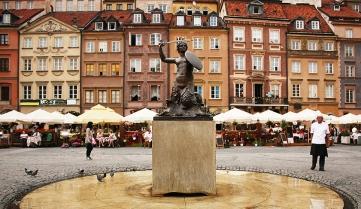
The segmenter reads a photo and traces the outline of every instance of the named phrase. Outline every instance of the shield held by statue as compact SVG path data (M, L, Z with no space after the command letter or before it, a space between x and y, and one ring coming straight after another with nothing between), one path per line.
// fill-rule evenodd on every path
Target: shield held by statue
M188 62L192 64L193 66L199 70L201 70L203 68L201 60L194 54L192 52L188 51L186 51L185 54L185 56Z

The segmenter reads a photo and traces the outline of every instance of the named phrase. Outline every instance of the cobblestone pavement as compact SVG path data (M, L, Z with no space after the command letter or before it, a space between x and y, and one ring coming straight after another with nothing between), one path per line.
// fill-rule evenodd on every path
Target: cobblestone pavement
M76 177L78 169L85 169L85 174L89 175L111 170L121 171L137 169L138 170L151 169L151 149L145 148L95 148L92 154L94 159L91 161L85 161L85 148L71 148L67 149L57 148L9 148L11 149L0 149L0 209L32 190L48 183L64 179ZM217 169L248 170L246 171L265 172L290 176L318 182L331 187L350 198L351 202L359 209L361 209L361 146L337 145L329 148L329 156L326 160L325 172L315 171L310 170L311 160L309 153L309 147L233 147L229 149L217 149ZM37 177L32 177L25 175L24 168L32 169L39 169L39 173Z

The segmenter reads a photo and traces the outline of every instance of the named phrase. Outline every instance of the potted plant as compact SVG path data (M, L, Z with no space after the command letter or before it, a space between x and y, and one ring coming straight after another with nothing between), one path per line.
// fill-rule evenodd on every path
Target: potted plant
M350 144L350 132L346 130L344 130L340 133L341 139L341 143L344 144Z

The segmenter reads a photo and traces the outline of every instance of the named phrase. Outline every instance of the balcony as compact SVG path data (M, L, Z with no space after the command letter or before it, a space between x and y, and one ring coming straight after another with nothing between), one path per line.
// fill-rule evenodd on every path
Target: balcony
M288 99L286 98L265 97L264 97L230 97L230 105L233 106L288 106Z

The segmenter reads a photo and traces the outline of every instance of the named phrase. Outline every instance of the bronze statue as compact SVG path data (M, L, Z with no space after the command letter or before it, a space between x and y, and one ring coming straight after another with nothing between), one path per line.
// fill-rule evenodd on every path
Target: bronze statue
M167 110L160 114L162 116L179 116L194 117L198 116L207 115L204 110L201 97L198 93L194 92L193 71L194 67L200 70L202 69L202 65L200 60L194 55L191 52L187 51L188 47L186 41L177 41L177 50L180 56L177 58L166 58L163 52L162 48L166 43L161 41L159 44L159 51L161 60L166 63L172 63L177 65L177 70L176 79L173 86L170 99L167 100Z

